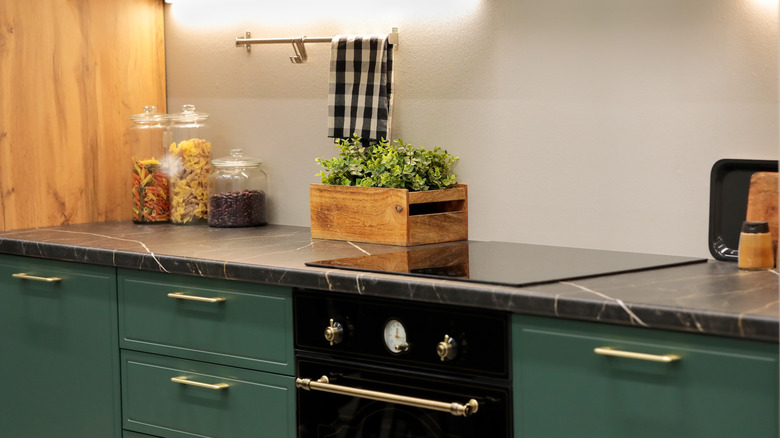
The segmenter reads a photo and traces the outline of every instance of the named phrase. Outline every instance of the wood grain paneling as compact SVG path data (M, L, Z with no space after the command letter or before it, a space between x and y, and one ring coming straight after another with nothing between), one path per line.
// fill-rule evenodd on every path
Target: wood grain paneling
M4 0L0 13L0 170L1 230L130 218L130 155L149 151L131 151L125 140L130 115L142 112L143 105L155 105L165 112L165 74L163 4L161 0Z

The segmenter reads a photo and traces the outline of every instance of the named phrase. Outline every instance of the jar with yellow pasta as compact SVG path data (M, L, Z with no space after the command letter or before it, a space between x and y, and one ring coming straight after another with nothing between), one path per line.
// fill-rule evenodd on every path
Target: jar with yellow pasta
M170 222L174 224L193 224L206 223L208 215L208 201L207 182L210 169L211 151L211 144L208 140L207 125L208 114L196 112L194 105L183 105L181 113L171 115L171 127L172 142L169 147L170 175Z

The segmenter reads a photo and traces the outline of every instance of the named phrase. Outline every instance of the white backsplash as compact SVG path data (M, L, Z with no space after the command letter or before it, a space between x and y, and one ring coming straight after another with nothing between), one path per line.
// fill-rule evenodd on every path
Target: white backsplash
M755 0L599 0L584 2L568 0L485 0L384 2L378 11L368 2L328 2L329 12L296 15L296 10L261 2L223 0L215 10L182 1L166 6L166 43L169 111L189 102L211 115L215 157L225 155L230 148L243 147L249 155L263 158L269 178L270 223L309 226L308 184L318 182L315 158L335 156L336 148L326 134L329 45L307 44L308 64L294 65L288 60L293 51L288 45L255 46L249 55L232 40L249 29L255 37L329 36L348 33L380 33L398 26L401 42L395 53L395 101L392 135L418 146L442 146L461 159L456 170L469 187L470 237L475 240L495 240L708 257L707 239L710 167L720 158L778 159L777 3L767 5ZM287 3L304 9L310 6L305 1ZM430 4L443 8L437 15Z

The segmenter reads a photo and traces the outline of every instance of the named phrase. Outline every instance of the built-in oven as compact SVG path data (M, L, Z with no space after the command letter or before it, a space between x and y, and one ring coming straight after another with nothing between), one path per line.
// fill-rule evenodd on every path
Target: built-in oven
M325 292L297 290L294 297L298 437L303 438L503 438L512 436L512 417L509 342L509 316L501 312Z

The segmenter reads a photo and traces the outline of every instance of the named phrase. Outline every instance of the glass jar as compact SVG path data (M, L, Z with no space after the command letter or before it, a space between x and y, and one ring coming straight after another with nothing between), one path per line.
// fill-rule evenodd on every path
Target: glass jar
M132 162L132 220L136 223L155 223L168 222L170 213L168 168L166 158L167 134L167 117L163 114L158 114L156 106L144 106L144 113L130 116L133 123L130 127L127 137L128 145L128 150L133 151Z
M266 192L267 176L260 166L262 162L258 159L245 157L241 149L232 149L228 157L213 160L212 164L214 168L208 180L209 203L208 208L208 225L214 227L242 227L266 225L267 221Z
M170 222L174 224L191 224L206 223L208 211L207 180L210 169L211 149L206 122L208 114L196 112L194 105L183 105L181 113L170 116L170 129L172 141L169 147L170 179Z

